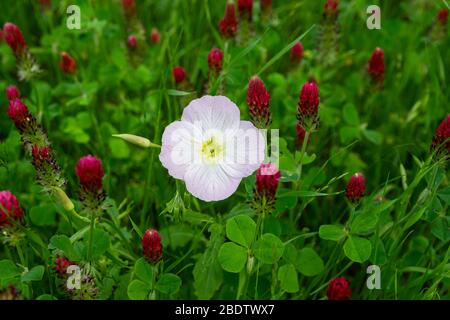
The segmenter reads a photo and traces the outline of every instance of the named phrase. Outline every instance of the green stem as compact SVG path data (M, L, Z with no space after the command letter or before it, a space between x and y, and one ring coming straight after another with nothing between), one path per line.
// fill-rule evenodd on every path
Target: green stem
M299 167L299 176L298 181L299 179L299 184L300 186L300 182L302 174L303 160L306 149L306 145L307 146L310 134L310 130L306 131L304 139L302 143L301 153Z
M20 242L17 242L16 245L17 252L19 256L20 261L22 266L26 267L26 264L23 253Z
M90 229L89 243L88 252L88 257L89 261L92 261L92 254L93 240L93 236L95 224L95 214L93 210L91 214Z

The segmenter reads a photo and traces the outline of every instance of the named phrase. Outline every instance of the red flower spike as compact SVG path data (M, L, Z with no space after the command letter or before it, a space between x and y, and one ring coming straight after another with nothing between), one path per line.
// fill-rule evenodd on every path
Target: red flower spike
M122 0L122 6L126 16L129 17L135 14L135 1L133 0Z
M270 95L267 90L262 80L257 76L253 76L250 80L248 87L247 96L247 102L252 120L257 127L267 127L270 123L270 108L269 110Z
M328 300L343 300L350 299L352 294L352 291L347 280L345 278L341 277L342 278L336 278L330 281L329 286L328 284L327 294Z
M155 264L161 259L163 251L163 247L161 241L159 233L154 229L148 229L144 234L142 241L142 248L144 257L151 263Z
M251 21L252 17L253 0L238 0L238 5L239 15L241 18L245 18Z
M74 265L75 263L72 262L66 258L58 255L56 256L55 267L55 271L61 276L63 276L67 274L67 269L70 265Z
M29 115L29 113L28 109L24 103L19 99L15 99L10 101L8 110L7 112L10 119L15 123L16 127L20 127Z
M184 81L186 77L185 69L184 68L180 66L177 66L173 68L172 73L174 79L176 84L178 84Z
M21 31L17 25L8 22L4 24L3 31L3 36L6 42L10 47L13 51L14 55L19 56L26 50L27 45Z
M223 54L222 50L218 48L214 48L209 52L208 57L208 64L210 71L218 73L222 70Z
M308 129L310 126L315 125L318 120L318 108L320 100L319 95L318 87L316 81L309 81L304 84L302 88L299 96L298 111L298 117L303 128Z
M327 17L334 19L337 17L338 6L338 2L335 0L327 0L324 6L323 13L324 17L329 18Z
M265 196L268 201L274 200L275 198L281 174L275 165L271 163L266 164L261 164L260 168L256 171L256 191L257 195L261 196Z
M75 59L72 57L66 52L62 52L61 54L60 65L61 70L65 73L72 74L76 72L77 66Z
M20 220L23 216L23 212L20 206L18 199L10 191L6 190L0 192L0 228L8 224L10 219L15 220Z
M234 37L237 31L238 22L236 17L236 13L235 6L233 3L228 3L226 6L224 18L220 20L219 24L219 28L222 35L222 36L227 37Z
M448 20L449 10L445 8L439 11L437 17L439 23L444 26L446 25Z
M446 118L445 118L435 130L435 134L432 141L432 149L440 148L448 154L449 156L450 152L450 114L448 114Z
M127 39L127 43L128 47L132 49L136 48L137 44L137 40L135 36L133 35L129 35Z
M5 91L8 99L9 101L13 100L20 99L20 93L16 86L12 85L11 85L7 87Z
M36 146L38 145L33 145L32 148L32 152L33 164L37 164L35 165L37 166L50 160L50 148L46 146L42 147Z
M293 63L299 64L301 61L303 57L303 47L301 43L299 42L297 42L291 49L290 54L290 58Z
M103 169L101 160L91 155L88 155L81 158L78 162L76 166L76 174L78 177L81 185L85 188L91 190L98 190L102 189L102 179L104 175L104 171Z
M150 37L151 41L151 42L155 43L155 44L160 42L160 35L159 31L155 28L152 28Z
M384 78L385 68L384 57L384 53L382 49L380 48L376 48L373 53L368 63L368 73L369 73L371 77L373 82L378 83L382 83Z
M357 173L350 177L346 189L346 195L349 201L353 203L355 203L359 202L364 195L366 188L365 183L365 179L362 173Z

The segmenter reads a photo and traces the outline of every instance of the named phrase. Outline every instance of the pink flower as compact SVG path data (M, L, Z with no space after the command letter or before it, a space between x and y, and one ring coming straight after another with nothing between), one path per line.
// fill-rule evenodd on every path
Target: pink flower
M327 293L328 300L343 300L350 299L352 294L352 291L347 280L345 278L341 277L342 278L337 278L330 281L328 288Z
M257 127L261 128L265 128L269 126L271 121L270 108L269 109L270 96L263 82L259 77L255 75L251 78L248 86L247 97L247 103L249 107L250 114L252 121Z
M160 42L160 35L159 31L155 28L152 28L150 37L151 41L151 42L155 43L155 44Z
M181 121L175 121L165 128L162 138L162 146L159 158L163 166L168 169L170 175L174 177L185 181L187 190L196 197L205 201L216 201L226 199L235 192L243 178L248 176L258 169L264 158L265 152L265 141L263 135L250 121L240 121L240 112L238 107L225 96L204 96L190 102L188 106L184 108Z
M218 48L214 48L209 52L208 57L208 64L210 71L212 71L217 73L221 71L222 70L223 52Z
M355 203L359 202L364 195L366 188L365 183L365 179L362 173L357 173L350 177L350 178L346 188L346 195L349 201L353 203Z
M385 70L384 57L384 53L382 49L380 48L376 48L373 53L368 63L368 73L369 73L371 77L373 82L378 83L382 83L383 81Z
M22 54L26 49L27 45L21 31L17 25L8 22L4 24L3 31L3 36L6 42L10 47L15 55L18 56Z
M136 48L137 44L137 40L135 36L134 35L130 35L129 37L128 35L127 41L127 45L132 49Z
M234 37L237 31L238 22L236 16L235 5L232 3L227 3L224 17L220 20L219 24L219 28L222 35L222 36L227 37Z
M11 85L7 87L5 91L6 91L6 94L9 101L13 100L20 99L20 93L16 86L12 85Z
M180 66L177 66L173 68L172 73L174 79L176 84L178 84L184 81L186 76L185 70L184 68Z
M448 154L450 154L450 114L448 114L436 129L435 134L432 141L432 149L439 148L440 148Z
M28 109L24 103L19 99L14 99L16 100L10 100L9 105L8 111L7 112L10 119L15 123L16 127L21 127L29 116L30 115Z
M161 258L163 253L163 248L159 234L155 229L146 230L142 239L142 248L144 257L150 262L154 264L158 262Z
M257 196L261 197L265 197L267 201L274 201L278 187L281 174L277 167L271 163L267 164L261 164L260 168L256 171L256 192Z
M63 72L71 74L76 72L77 66L75 59L72 57L66 52L62 52L61 54L60 67Z
M292 62L298 64L301 62L303 55L303 47L301 43L299 42L297 42L291 49L290 54L290 58Z
M91 155L88 155L81 158L78 162L76 166L76 175L78 176L81 186L89 190L98 190L102 189L102 179L104 175L104 171L103 169L101 160Z
M15 220L20 220L23 216L23 212L17 199L10 191L6 190L0 192L0 227L2 227L9 224L10 219Z

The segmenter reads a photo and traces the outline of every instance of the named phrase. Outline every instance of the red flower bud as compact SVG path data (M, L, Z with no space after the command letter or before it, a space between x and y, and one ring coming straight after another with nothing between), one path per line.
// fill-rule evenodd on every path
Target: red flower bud
M253 0L238 0L238 4L239 16L242 18L247 18L251 22L252 16Z
M445 118L435 130L435 134L432 141L432 149L441 148L445 153L450 154L450 114L448 114L446 118Z
M16 86L12 85L11 85L7 87L5 91L8 99L9 101L13 100L20 99L20 93Z
M382 49L380 48L376 48L373 53L368 63L368 72L370 75L374 83L382 83L383 81L385 69L384 58L384 53Z
M446 25L448 20L449 10L445 8L439 11L437 17L439 23L444 26Z
M208 57L208 64L210 71L219 73L222 69L223 53L219 48L214 48L209 52Z
M129 17L135 14L135 1L133 0L122 0L122 5L124 12L127 17Z
M150 38L153 43L159 43L160 41L160 35L159 31L155 28L152 28Z
M303 47L301 43L299 42L297 42L291 49L290 54L290 58L293 63L300 63L302 59L303 55Z
M103 169L101 160L91 155L88 155L81 158L78 162L76 166L76 174L78 177L81 185L85 188L91 190L98 190L102 189L102 179L104 175L104 171Z
M328 300L345 300L351 298L352 292L348 282L345 278L341 277L342 278L336 278L330 281L329 285L328 286L327 294Z
M275 165L271 163L266 164L261 164L260 168L256 171L256 194L261 197L264 196L269 201L274 200L275 198L281 174Z
M135 36L133 35L129 35L127 39L127 43L128 47L132 49L136 48L137 44L137 40Z
M65 52L62 52L61 54L60 67L63 72L72 74L76 72L77 65L75 59Z
M357 173L350 177L346 189L346 195L349 201L355 203L359 202L364 195L364 193L366 189L365 183L365 179L362 173Z
M158 233L155 229L148 229L145 233L142 239L142 248L144 257L150 262L154 264L158 262L162 258L163 248L161 241L161 239Z
M42 147L36 146L38 145L33 145L32 148L32 152L33 164L37 167L43 163L47 162L51 159L50 156L50 148L46 146Z
M20 127L24 122L29 115L29 113L28 109L24 103L19 99L14 99L16 100L11 100L9 103L9 107L7 112L10 119L15 123L16 127Z
M223 19L220 20L219 24L219 28L222 35L222 36L227 37L232 37L236 34L238 22L236 16L235 7L233 3L228 3L226 6L225 13Z
M185 70L184 68L180 66L177 66L173 68L172 73L174 79L176 84L178 84L184 81L186 76Z
M248 87L247 98L247 103L249 107L250 115L253 122L257 127L262 127L264 128L270 125L271 119L269 104L270 100L270 95L267 90L262 80L257 76L253 76L250 80Z
M10 219L15 220L20 220L23 216L23 212L21 208L18 200L11 192L6 190L0 192L0 227L9 224Z
M21 31L17 25L8 22L4 24L3 31L3 36L6 42L10 47L15 55L17 56L21 55L24 51L26 49L27 45Z
M63 276L67 274L67 269L70 265L74 265L76 264L72 262L66 258L58 255L56 256L55 267L55 271L61 276Z
M305 83L302 88L300 93L298 107L298 116L301 124L305 129L317 122L318 118L318 108L320 100L319 95L317 83L313 81Z
M334 19L337 17L338 3L336 0L327 0L324 6L323 14L327 19L328 17Z

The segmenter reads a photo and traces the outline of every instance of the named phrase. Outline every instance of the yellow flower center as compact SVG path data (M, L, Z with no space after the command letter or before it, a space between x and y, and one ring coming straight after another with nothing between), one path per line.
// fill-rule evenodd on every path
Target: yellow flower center
M221 155L223 151L223 147L214 137L210 137L210 138L203 142L201 150L201 152L204 158L208 161L217 160L220 155Z

